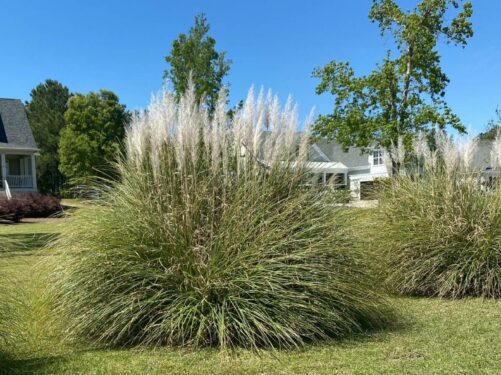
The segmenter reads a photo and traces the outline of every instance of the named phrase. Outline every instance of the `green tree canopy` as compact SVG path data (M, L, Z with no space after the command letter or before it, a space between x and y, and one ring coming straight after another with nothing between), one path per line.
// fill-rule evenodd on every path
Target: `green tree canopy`
M483 132L478 135L479 140L492 140L496 139L497 135L501 128L501 109L497 108L495 112L496 118L489 121L487 125L487 129Z
M62 182L62 176L59 170L59 154L58 152L60 133L65 125L64 114L67 108L68 101L71 95L67 87L56 81L49 79L37 86L30 92L31 100L25 104L28 117L35 139L40 150L40 156L37 160L37 173L39 190L44 193L59 194L59 189Z
M190 77L194 83L197 98L200 102L203 98L211 113L214 110L218 95L223 86L223 79L228 74L231 64L230 60L225 59L225 52L219 52L215 50L216 40L208 35L210 27L204 14L200 14L195 17L195 25L191 27L188 35L181 33L177 39L173 41L172 48L170 54L165 58L171 68L165 71L164 76L172 82L175 92L178 98L186 91Z
M120 104L119 99L112 91L102 90L98 93L91 92L86 95L77 94L69 100L68 108L65 114L66 126L61 132L60 147L60 170L71 181L85 182L88 177L105 174L109 168L109 162L115 158L121 147L125 132L125 127L129 121L130 115L124 105Z
M460 6L460 1L450 0L422 0L410 11L403 11L394 0L374 0L369 15L371 21L378 24L382 35L388 33L393 37L395 48L387 52L387 56L369 75L357 76L348 62L332 61L323 67L314 70L313 76L322 80L316 89L317 95L328 92L335 96L334 109L332 114L320 116L314 127L314 133L318 136L324 136L337 139L345 148L352 146L368 148L376 144L386 149L392 160L394 170L400 168L391 152L392 145L396 145L401 136L406 147L410 147L412 138L417 131L429 132L433 128L444 129L449 126L463 133L465 129L460 120L452 111L444 99L445 90L449 80L441 68L441 59L436 47L440 41L464 47L473 33L470 20L473 10L470 2L465 2Z

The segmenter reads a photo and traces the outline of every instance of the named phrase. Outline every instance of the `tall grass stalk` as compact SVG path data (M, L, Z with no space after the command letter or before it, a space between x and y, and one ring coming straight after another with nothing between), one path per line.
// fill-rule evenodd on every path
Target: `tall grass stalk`
M423 159L424 170L418 175L399 176L389 181L381 196L377 222L373 236L377 237L374 242L379 252L385 255L384 272L388 283L397 291L404 294L458 298L470 296L501 298L501 192L498 183L489 188L486 178L481 172L472 168L472 158L478 143L474 140L459 147L444 135L439 135L436 141L438 151L434 152L418 148Z
M298 118L296 108L290 98L282 109L277 97L258 95L257 100L252 89L242 109L231 121L226 115L225 98L222 94L212 117L195 102L194 92L192 88L176 103L172 94L164 92L155 97L147 111L136 116L127 134L127 155L117 163L120 179L103 190L103 198L76 212L55 244L62 258L54 272L55 310L69 321L68 331L106 345L178 345L258 348L262 347L285 348L300 346L306 342L340 336L382 325L386 316L385 303L371 274L371 266L348 225L351 212L335 207L336 197L328 192L322 195L302 184L307 173L304 167L308 152L308 131L297 136Z

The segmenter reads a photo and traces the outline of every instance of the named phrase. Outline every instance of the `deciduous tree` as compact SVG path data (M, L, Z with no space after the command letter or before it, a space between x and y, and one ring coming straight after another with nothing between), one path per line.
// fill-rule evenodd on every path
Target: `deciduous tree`
M71 95L68 88L57 81L49 79L34 88L30 93L31 99L26 105L26 109L29 120L35 139L40 150L40 155L37 160L37 173L39 190L43 193L50 193L54 195L58 195L62 180L62 176L59 170L59 154L58 149L59 145L60 133L65 125L64 114L67 108L68 101Z
M91 92L86 95L77 94L70 99L68 108L65 114L66 126L61 133L60 146L60 171L72 182L85 182L88 177L105 174L109 167L109 162L115 158L120 149L125 132L125 127L130 119L130 115L124 105L120 104L119 99L112 91L102 90L98 93Z
M497 108L495 112L496 118L497 119L492 119L488 122L486 130L478 135L478 138L482 140L495 140L501 128L501 109Z
M387 52L387 56L369 75L357 76L348 62L332 61L323 67L314 70L313 76L321 80L316 89L317 95L328 92L335 96L333 113L320 116L314 127L315 135L335 138L345 147L354 146L364 148L369 148L376 144L386 149L391 158L394 172L401 167L391 151L401 136L406 147L410 148L414 134L418 131L429 131L435 128L444 129L450 126L463 134L465 128L446 102L444 96L449 80L441 67L441 58L437 48L440 42L450 43L464 47L473 33L471 18L473 10L471 3L452 0L421 0L413 10L403 11L394 0L374 0L369 15L371 21L378 24L381 34L389 33L393 38L395 47Z
M195 22L194 26L190 28L188 35L181 33L177 39L173 42L170 54L165 58L170 67L164 74L164 78L169 79L172 84L178 99L187 89L190 76L195 87L195 93L198 101L204 100L210 111L212 113L215 107L219 93L223 86L223 79L229 72L231 61L225 58L225 52L219 52L215 50L216 40L208 34L210 27L204 14L200 14L195 17Z

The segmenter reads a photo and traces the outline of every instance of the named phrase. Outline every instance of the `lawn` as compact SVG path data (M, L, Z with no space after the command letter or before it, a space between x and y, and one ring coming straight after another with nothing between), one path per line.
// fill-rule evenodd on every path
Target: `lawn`
M7 341L0 340L0 374L172 374L198 373L217 374L418 374L497 374L501 372L501 302L477 299L453 301L436 299L394 298L393 303L404 318L391 329L353 338L288 352L263 352L257 355L247 351L232 354L209 350L176 349L166 348L146 350L142 349L104 350L81 343L77 344L64 341L64 329L50 313L42 298L44 269L43 260L54 255L40 248L49 234L57 234L59 226L64 224L62 218L40 222L14 225L0 224L0 236L16 237L23 245L0 254L0 271L3 277L0 299L9 301L10 312L2 324L8 336Z

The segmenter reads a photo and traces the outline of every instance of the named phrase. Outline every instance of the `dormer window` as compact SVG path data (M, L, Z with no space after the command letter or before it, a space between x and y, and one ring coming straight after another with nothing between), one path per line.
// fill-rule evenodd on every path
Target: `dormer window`
M373 165L382 165L384 164L383 157L383 151L380 149L375 149L372 151L373 161Z

